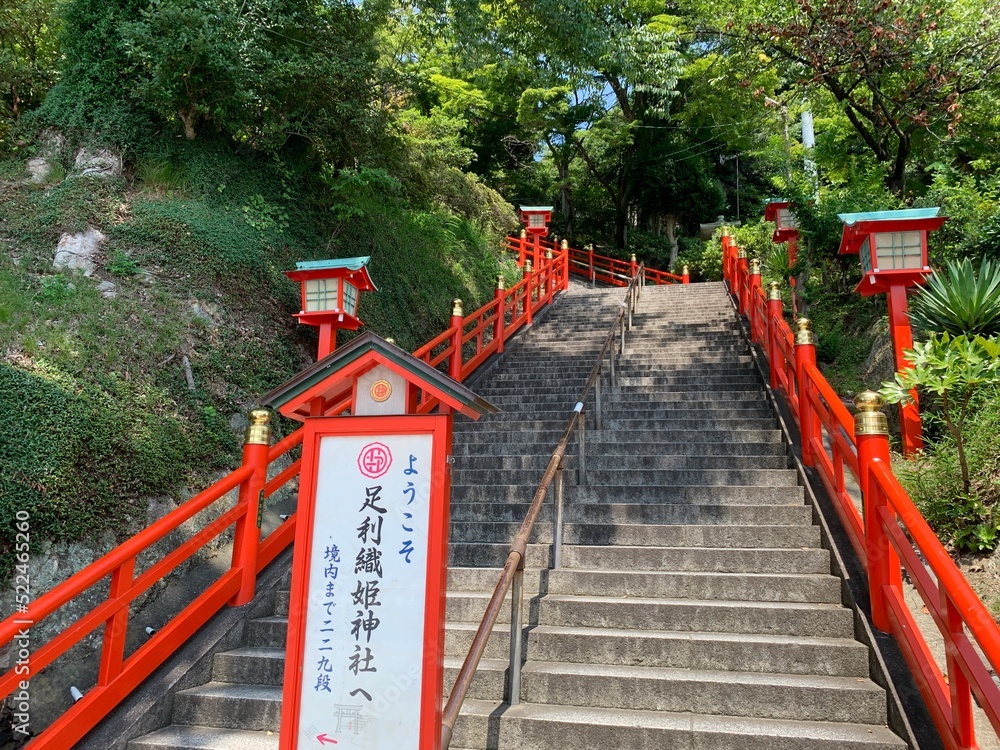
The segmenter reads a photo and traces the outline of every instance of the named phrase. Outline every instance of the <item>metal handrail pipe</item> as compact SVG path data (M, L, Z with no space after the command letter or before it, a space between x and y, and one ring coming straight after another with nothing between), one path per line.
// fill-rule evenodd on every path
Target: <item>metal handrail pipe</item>
M500 576L448 698L442 714L441 750L448 750L459 713L469 690L515 575L523 566L529 538L551 485L562 463L574 428L583 424L583 404L600 375L603 358L612 350L616 332L632 306L632 287L644 272L641 265L630 282L625 303L619 308L595 363L581 391L577 404L570 416L533 497L525 518L510 548Z

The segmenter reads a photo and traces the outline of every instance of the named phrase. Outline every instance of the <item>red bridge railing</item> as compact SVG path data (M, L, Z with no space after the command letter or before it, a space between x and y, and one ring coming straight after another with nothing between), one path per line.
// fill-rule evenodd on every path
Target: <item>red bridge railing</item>
M568 253L570 273L586 278L592 282L598 282L614 286L628 286L639 267L634 255L627 261L595 254L591 245L584 249L571 248L565 240L560 245L542 238L536 241L532 238L520 237L511 235L506 238L505 245L508 250L518 255L518 265L524 268L528 259L535 268L548 251L559 251ZM678 275L651 268L645 267L645 284L659 285L678 283L689 284L689 278L687 274Z
M69 750L190 637L225 605L238 606L252 601L257 574L290 545L294 537L294 514L261 541L258 521L262 502L299 475L301 461L295 460L283 468L277 463L302 442L301 428L271 447L247 441L242 466L107 554L28 604L25 610L0 621L0 653L10 647L11 668L0 676L0 701L12 697L16 714L22 683L26 683L99 628L103 628L97 683L27 744L29 750ZM506 290L501 282L492 301L465 317L457 300L449 328L414 352L415 356L462 382L492 354L502 352L505 343L560 291L568 288L569 254L557 248L533 270L525 267L522 279ZM131 654L125 654L131 602L231 527L235 530L231 567ZM151 547L238 488L238 499L233 507L136 575L139 558L145 559ZM39 647L31 638L31 630L61 608L100 583L107 586L107 595L78 619ZM339 414L352 405L348 397L326 409L329 414ZM429 413L437 404L436 400L421 393L420 410Z
M874 405L859 403L858 424L816 366L815 342L807 321L800 320L794 333L785 320L781 298L776 283L767 294L762 287L759 265L748 261L745 252L723 236L723 274L741 314L747 316L753 339L767 353L771 388L782 393L801 431L803 463L817 470L832 499L853 546L868 575L873 624L897 639L946 746L955 750L977 749L973 702L978 702L995 732L1000 735L1000 690L992 676L1000 671L1000 629L891 470L887 430L870 428ZM907 574L944 641L945 653L943 665L933 654L904 599L902 570ZM853 478L863 499L860 509L848 483Z

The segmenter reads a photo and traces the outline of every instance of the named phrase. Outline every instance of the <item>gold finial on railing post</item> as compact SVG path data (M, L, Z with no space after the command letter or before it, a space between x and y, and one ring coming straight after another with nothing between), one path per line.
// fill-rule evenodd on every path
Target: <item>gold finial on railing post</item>
M741 248L737 248L737 258L741 260L745 260L749 257L745 248L739 247Z
M528 274L532 273L532 263L530 259L526 259L524 266L524 274Z
M551 247L547 247L545 255L546 260L552 260L553 258L553 251Z
M522 240L526 240L527 238L527 231L523 228L520 232L520 239Z
M753 276L761 276L761 262L758 258L754 258L750 260L750 274Z
M561 250L565 251L569 249L569 245L568 240L564 239L563 239L560 246Z
M889 430L886 416L882 410L885 402L879 394L871 391L864 391L855 397L854 402L857 412L854 419L859 473L859 483L863 498L865 533L864 541L866 546L870 599L873 624L882 631L890 631L892 624L884 590L891 588L899 592L902 587L902 575L898 556L890 544L882 520L888 501L884 492L875 490L871 473L873 464L877 461L889 468L890 464Z
M250 412L250 423L245 432L245 438L244 445L269 445L271 440L272 430L270 424L271 414L269 410L263 409L256 409Z
M800 317L795 324L795 345L810 345L815 346L816 342L816 338L812 328L812 323L808 318Z
M452 316L463 317L464 315L463 300L455 298L453 302Z
M882 410L885 401L878 393L868 390L858 394L853 401L857 411L855 418L855 436L880 435L889 435L887 416Z
M497 287L495 287L499 290L506 290L506 284L504 276L501 273L499 276L498 274Z
M771 281L768 286L768 301L781 301L782 299L781 286L779 281Z

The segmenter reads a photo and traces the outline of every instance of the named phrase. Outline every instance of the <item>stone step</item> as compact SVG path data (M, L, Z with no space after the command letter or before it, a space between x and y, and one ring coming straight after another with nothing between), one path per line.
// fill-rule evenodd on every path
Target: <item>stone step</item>
M645 446L650 443L677 442L770 442L780 442L783 438L779 429L711 429L698 425L688 428L679 427L668 431L651 429L647 430L628 430L608 429L587 431L587 445L625 444ZM514 430L493 429L488 432L484 431L463 433L458 445L521 443L525 442L549 444L552 451L562 435L562 429L540 429L526 435Z
M575 569L564 562L564 568L548 572L547 594L652 598L759 601L838 604L841 600L840 580L829 574L829 565L815 573L786 573L780 570L763 572L662 572L643 569Z
M701 601L697 600L549 595L539 601L539 624L581 627L607 627L619 629L668 630L694 632L729 632L753 634L845 638L853 638L853 621L851 612L838 604L728 601Z
M600 544L675 547L749 547L757 545L768 548L819 547L819 531L813 526L758 526L754 527L726 526L630 524L586 524L568 523L564 521L563 540L565 544L595 545ZM513 522L491 522L487 514L479 516L469 513L464 515L469 521L451 521L449 540L451 544L471 542L486 543L510 543L518 531L521 523ZM550 544L553 539L553 527L550 513L538 520L530 538L531 543Z
M731 442L694 441L668 443L660 441L651 441L644 443L644 455L653 458L661 456L723 456L730 455L739 456L786 455L787 451L780 434L776 431L768 434L766 442ZM507 443L490 448L484 444L455 443L454 452L455 457L528 456L541 456L547 462L555 447L555 443L527 441L519 444ZM637 452L631 440L624 443L600 442L600 454L588 455L587 459L614 456L624 458L634 456ZM599 432L590 430L587 439L588 443L601 436ZM570 452L574 454L577 448L574 443ZM572 460L572 456L568 455L566 460Z
M522 669L521 699L531 703L546 703L567 706L614 708L809 721L854 722L884 726L886 718L885 691L867 679L813 675L789 675L727 671L679 669L662 667L529 661ZM504 661L486 666L500 666L496 681L502 685Z
M868 678L868 650L853 639L800 637L730 633L692 633L669 631L566 627L538 625L529 627L526 633L526 653L531 660L582 663L652 666L706 670L725 670L763 673L808 674L863 678ZM503 648L509 648L509 628L491 636L499 639ZM454 623L452 627L464 631L472 625Z
M629 503L648 504L657 502L671 504L686 502L698 505L784 505L803 504L804 492L802 487L790 486L779 487L703 485L660 485L656 486L602 485L573 486L565 502L574 505L590 503ZM525 485L497 485L486 487L475 485L452 485L452 504L466 502L530 502L536 488Z
M210 682L204 685L177 692L174 697L173 719L176 724L259 731L272 731L277 733L280 727L282 686Z
M730 573L775 573L787 571L830 574L829 552L823 549L709 548L673 548L630 546L586 546L570 545L563 548L563 565L568 568L582 568L590 570L677 571Z
M799 480L797 472L791 469L650 469L643 468L601 469L587 464L586 478L589 486L640 486L646 488L652 486L705 485L709 486L796 487ZM455 469L453 473L453 481L456 486L478 485L487 490L495 485L508 484L532 487L542 478L537 470L523 470ZM567 485L577 486L576 472L567 472L564 480Z
M685 540L695 539L704 534L715 534L714 528L722 528L721 534L728 534L730 529L740 526L748 527L746 533L753 534L758 527L779 526L810 526L812 519L812 509L802 503L780 505L768 504L750 504L744 505L677 502L649 503L590 503L584 504L568 502L565 507L565 522L592 524L643 524L682 525L692 530L684 535ZM451 507L453 521L465 521L505 522L520 525L529 509L531 491L526 491L522 500L499 504L484 502L452 502ZM552 521L552 506L550 501L542 507L540 521Z
M662 420L668 428L671 422L678 420L690 420L711 421L737 419L752 419L773 421L773 411L761 401L751 402L732 402L720 403L708 408L694 408L682 403L654 407L638 402L620 403L613 400L602 400L602 416L611 428L623 419L631 421ZM543 409L539 403L532 408L523 404L510 407L483 420L481 424L488 425L502 424L523 425L560 423L565 424L575 407L575 400L572 405L567 404L561 409ZM484 429L479 423L455 422L455 432L474 431ZM592 411L595 407L592 398L586 405Z
M595 469L677 470L718 469L787 469L789 459L783 452L779 453L775 451L768 455L634 455L618 456L601 454L587 457L587 467ZM491 470L500 472L521 471L534 471L539 479L549 462L550 455L516 455L494 456L485 455L469 456L457 456L452 472L453 480L458 476L458 472ZM568 471L576 467L576 457L571 455L564 458L564 468Z
M128 746L130 750L277 750L279 741L278 731L268 732L198 726L173 725L153 732L131 741Z
M610 748L726 750L902 750L906 744L884 726L850 723L812 722L589 707L584 708L525 703L510 708L491 701L471 701L466 703L453 736L453 746L492 748L499 750L552 750L556 748L579 748L583 750Z

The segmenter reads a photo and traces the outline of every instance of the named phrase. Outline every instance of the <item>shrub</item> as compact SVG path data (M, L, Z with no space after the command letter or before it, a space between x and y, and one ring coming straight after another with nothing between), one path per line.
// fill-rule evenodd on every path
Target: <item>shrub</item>
M917 327L927 331L960 336L964 334L990 336L1000 333L1000 263L994 264L988 260L984 260L977 274L970 260L966 258L959 261L949 261L946 274L934 272L916 294L911 307L910 318Z

